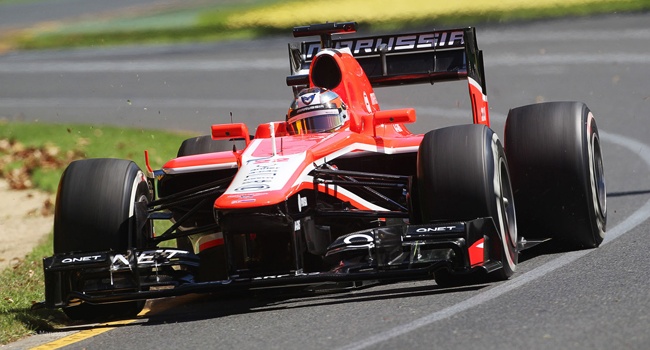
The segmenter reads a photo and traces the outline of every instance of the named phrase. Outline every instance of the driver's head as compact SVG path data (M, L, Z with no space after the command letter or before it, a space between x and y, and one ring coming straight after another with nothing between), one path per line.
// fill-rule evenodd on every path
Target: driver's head
M315 87L316 88L303 89L291 105L287 114L287 129L290 134L302 134L331 132L341 129L348 121L347 107L338 94L328 89Z

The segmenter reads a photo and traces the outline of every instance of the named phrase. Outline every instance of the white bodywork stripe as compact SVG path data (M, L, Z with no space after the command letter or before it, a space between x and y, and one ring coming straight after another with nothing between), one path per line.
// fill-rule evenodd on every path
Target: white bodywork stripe
M214 170L218 170L233 169L238 167L236 162L231 162L227 163L215 164L195 166L172 168L163 168L162 170L167 174L179 174L197 172Z

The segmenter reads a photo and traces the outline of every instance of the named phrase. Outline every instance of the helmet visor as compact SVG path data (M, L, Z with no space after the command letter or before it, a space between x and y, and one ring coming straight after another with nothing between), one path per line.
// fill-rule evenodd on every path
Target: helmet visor
M292 134L300 134L319 133L333 131L343 125L345 119L338 113L328 114L318 115L300 119L293 122L289 123L289 129Z

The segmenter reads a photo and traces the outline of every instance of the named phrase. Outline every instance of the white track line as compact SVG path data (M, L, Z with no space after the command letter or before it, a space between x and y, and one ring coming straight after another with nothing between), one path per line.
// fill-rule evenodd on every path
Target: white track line
M412 332L417 329L447 318L480 305L487 302L548 274L553 271L566 265L594 251L594 249L571 252L567 253L532 270L464 301L410 322L390 329L340 348L342 350L364 349L396 337ZM650 217L650 199L645 204L619 224L607 231L606 237L601 246L605 245L630 231ZM640 142L618 135L600 131L601 140L621 146L642 158L650 172L650 147Z

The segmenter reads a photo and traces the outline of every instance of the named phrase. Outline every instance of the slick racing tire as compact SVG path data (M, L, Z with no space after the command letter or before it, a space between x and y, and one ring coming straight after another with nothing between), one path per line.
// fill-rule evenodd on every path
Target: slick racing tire
M178 150L177 157L179 157L204 154L216 152L233 151L234 148L240 150L246 148L246 143L244 139L221 140L213 140L210 135L204 135L184 140ZM185 187L176 187L171 191L174 192L189 189ZM184 181L197 182L196 179L184 180ZM215 175L210 175L212 180L216 180L219 178L214 178ZM167 190L163 188L164 195L167 195ZM188 184L191 186L197 185L193 183ZM201 180L206 181L206 179L202 179Z
M492 217L500 236L500 241L489 245L490 256L502 262L503 267L489 274L489 279L502 280L509 278L514 272L518 261L517 244L517 226L513 193L511 188L507 163L502 145L496 134L488 127L481 125L459 125L430 131L425 135L418 151L417 172L418 193L420 214L423 222L429 222L439 220L470 220L483 217ZM436 280L439 284L449 285L449 271L442 271L436 275Z
M597 247L604 239L607 217L605 180L599 134L593 115L585 104L577 102L550 102L525 106L513 109L508 114L505 130L505 148L509 163L513 187L519 212L520 231L527 236L542 238L551 237L560 242L555 247L576 249Z
M231 140L213 140L210 134L196 137L190 138L183 141L177 153L177 157L203 154L217 152L228 151L232 151L233 147L237 149L244 149L246 146L245 140L241 139ZM194 249L189 237L181 237L176 240L178 248L190 251ZM182 225L180 229L186 229Z
M246 148L246 141L242 139L226 140L213 140L210 135L203 135L194 138L186 139L179 148L177 155L178 157L226 151L231 151L235 149L240 150ZM199 279L200 281L224 279L227 275L226 267L225 246L221 245L205 250L199 254L203 265L211 265L213 268L200 270ZM195 251L190 237L181 237L176 239L176 244L178 248L192 252ZM180 225L179 230L190 229Z
M120 159L88 159L73 162L66 168L60 181L56 202L54 222L54 254L112 251L123 251L129 248L129 227L134 224L135 202L150 202L151 195L145 176L134 162ZM70 319L80 320L132 317L138 314L144 306L144 300L106 305L92 305L84 303L62 309ZM133 241L143 241L152 235L151 225L147 224ZM71 275L71 281L76 291L83 291L84 281L80 281Z
M203 135L197 137L186 139L179 148L177 155L178 157L224 151L232 151L234 146L239 150L244 149L246 146L245 140L241 139L229 140L213 140L210 135Z

